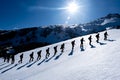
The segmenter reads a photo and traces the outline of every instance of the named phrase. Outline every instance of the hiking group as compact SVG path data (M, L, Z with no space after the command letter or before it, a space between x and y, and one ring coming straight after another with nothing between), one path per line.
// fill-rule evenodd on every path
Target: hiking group
M11 57L11 63L12 65L15 61L15 52L13 48L11 48L3 50L4 56L3 56L4 58L4 62L6 62L7 60L8 64ZM46 58L47 60L50 55L50 50L49 46L46 50L45 60ZM80 39L80 48L84 49L82 48L84 48L84 43L85 41L83 37ZM36 61L38 61L42 58L41 57L42 50L41 50L37 52L37 57ZM30 55L29 53L29 62L32 62L34 59L34 53L33 51ZM55 46L53 47L54 51L54 55L52 56L55 56L57 54L58 50L58 46ZM65 43L61 44L60 49L62 54L64 51L65 47ZM22 63L23 62L23 58L24 54L22 54L24 53L20 54L19 58L20 56L20 61L19 59L18 63ZM96 42L99 43L100 35L98 32L95 36L96 38ZM88 38L89 42L89 45L93 45L91 44L92 42L92 36L91 34ZM105 31L104 36L104 40L107 40L108 33L106 32L108 31ZM75 45L75 41L74 39L71 43L72 47L72 51L73 50Z
M9 63L11 59L11 63L12 65L15 61L15 49L14 51L13 47L8 47L6 48L2 51L3 53L4 62L8 62Z

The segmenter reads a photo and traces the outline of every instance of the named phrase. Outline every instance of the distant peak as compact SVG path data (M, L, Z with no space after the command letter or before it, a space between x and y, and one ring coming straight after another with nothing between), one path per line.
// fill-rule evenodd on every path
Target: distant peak
M110 18L108 19L112 18L116 17L114 18L120 18L120 14L117 13L111 14L112 13L108 14L105 18Z

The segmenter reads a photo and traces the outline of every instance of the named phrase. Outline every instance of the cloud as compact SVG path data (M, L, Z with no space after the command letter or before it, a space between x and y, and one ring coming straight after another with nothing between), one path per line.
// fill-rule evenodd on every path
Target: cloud
M64 7L55 7L57 8L53 7L47 7L37 6L33 6L28 9L30 10L66 10L68 8Z

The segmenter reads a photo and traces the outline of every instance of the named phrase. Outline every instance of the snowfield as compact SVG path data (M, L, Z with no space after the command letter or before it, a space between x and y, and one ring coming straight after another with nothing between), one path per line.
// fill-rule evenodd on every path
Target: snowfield
M89 45L88 38L90 35L83 36L85 39L84 46L84 50L81 50L80 47L80 41L81 37L79 37L65 41L61 42L51 45L45 47L39 48L25 52L23 52L24 55L23 62L22 64L18 64L19 56L21 53L15 56L15 63L13 64L3 62L3 59L0 59L0 80L120 80L120 37L120 29L111 29L113 30L108 30L108 35L109 33L108 39L110 40L104 41L103 38L103 33L105 32L100 32L100 43L96 43L96 40L95 35L97 34L91 34L92 36L92 46ZM45 58L46 50L49 46L50 50L50 57L46 61ZM36 60L37 56L37 52L40 50L42 50L42 56L41 60L37 61ZM32 52L34 52L34 61L30 63L28 63L29 61L29 54ZM60 47L62 43L65 43L65 49L63 53L61 55ZM53 57L54 51L53 47L55 46L58 45L58 51L55 57L54 55ZM75 40L75 46L74 50L72 50L71 41L72 41Z

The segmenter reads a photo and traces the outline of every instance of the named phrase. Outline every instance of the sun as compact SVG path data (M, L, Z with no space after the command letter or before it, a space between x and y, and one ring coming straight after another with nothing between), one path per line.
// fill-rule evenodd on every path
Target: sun
M67 8L68 12L73 13L77 12L79 7L77 4L78 3L72 2L70 3L69 3Z

